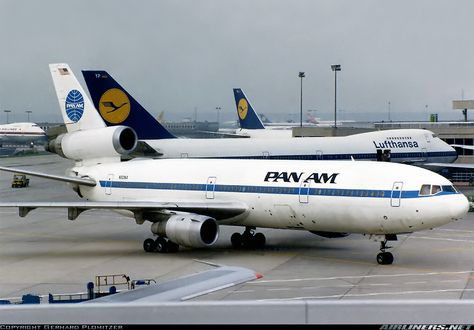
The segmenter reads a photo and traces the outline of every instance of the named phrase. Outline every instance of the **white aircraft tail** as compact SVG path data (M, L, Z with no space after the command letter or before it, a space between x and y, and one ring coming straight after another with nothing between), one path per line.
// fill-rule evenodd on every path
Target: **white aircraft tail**
M90 129L103 128L106 126L99 114L95 109L93 104L68 65L63 63L49 65L61 111L62 116L68 132Z

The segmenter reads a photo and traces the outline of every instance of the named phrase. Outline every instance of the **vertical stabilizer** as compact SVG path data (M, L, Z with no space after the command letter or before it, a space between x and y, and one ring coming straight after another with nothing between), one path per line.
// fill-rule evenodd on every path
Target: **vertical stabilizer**
M72 132L81 130L101 128L106 127L104 122L95 109L91 101L68 65L63 63L51 64L49 65L62 116L68 132Z
M265 128L261 120L254 110L244 93L240 88L233 89L237 112L241 128L244 129L265 129Z
M142 140L176 138L163 126L145 109L121 86L105 71L84 70L82 72L93 102L100 115L104 120L107 126L122 125L131 127L137 132L138 138Z

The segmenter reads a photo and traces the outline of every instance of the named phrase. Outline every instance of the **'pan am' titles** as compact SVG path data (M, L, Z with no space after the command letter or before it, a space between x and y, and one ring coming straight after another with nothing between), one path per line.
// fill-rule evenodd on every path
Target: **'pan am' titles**
M277 182L281 181L284 182L300 182L302 178L304 173L290 172L267 172L264 181L267 182ZM305 178L302 182L307 182L312 181L315 183L328 183L335 184L336 177L340 174L338 173L334 173L330 174L326 173L312 173L308 176L304 176Z

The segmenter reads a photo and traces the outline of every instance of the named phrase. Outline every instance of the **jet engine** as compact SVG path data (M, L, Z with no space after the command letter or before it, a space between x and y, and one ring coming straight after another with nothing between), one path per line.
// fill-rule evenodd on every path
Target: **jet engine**
M312 233L316 235L321 236L327 238L339 238L348 236L350 233L329 232L321 231L309 231Z
M78 161L88 159L114 157L127 155L135 149L137 144L137 136L135 132L132 128L124 126L112 126L110 127L65 133L58 136L50 142L46 149L50 152L56 153L62 157Z
M195 214L177 214L172 216L167 220L153 223L150 230L155 234L168 237L172 241L180 245L191 247L205 247L210 246L216 242L219 234L219 227L215 219L207 216Z

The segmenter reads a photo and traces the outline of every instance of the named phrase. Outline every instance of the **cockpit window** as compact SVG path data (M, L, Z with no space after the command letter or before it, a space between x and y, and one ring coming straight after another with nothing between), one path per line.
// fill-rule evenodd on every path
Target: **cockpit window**
M433 138L437 138L438 136L438 135L433 133L432 136Z
M450 192L455 193L458 191L453 187L455 186L449 185L444 185L443 184L442 189L445 192Z
M441 186L439 185L435 185L423 184L419 192L419 196L423 196L434 195L441 192L456 193L457 193L457 190L451 185L445 185Z
M422 186L420 190L419 195L423 196L430 195L430 192L431 186L427 184L426 184L422 185Z
M437 185L432 185L431 194L435 194L441 191L441 186Z

